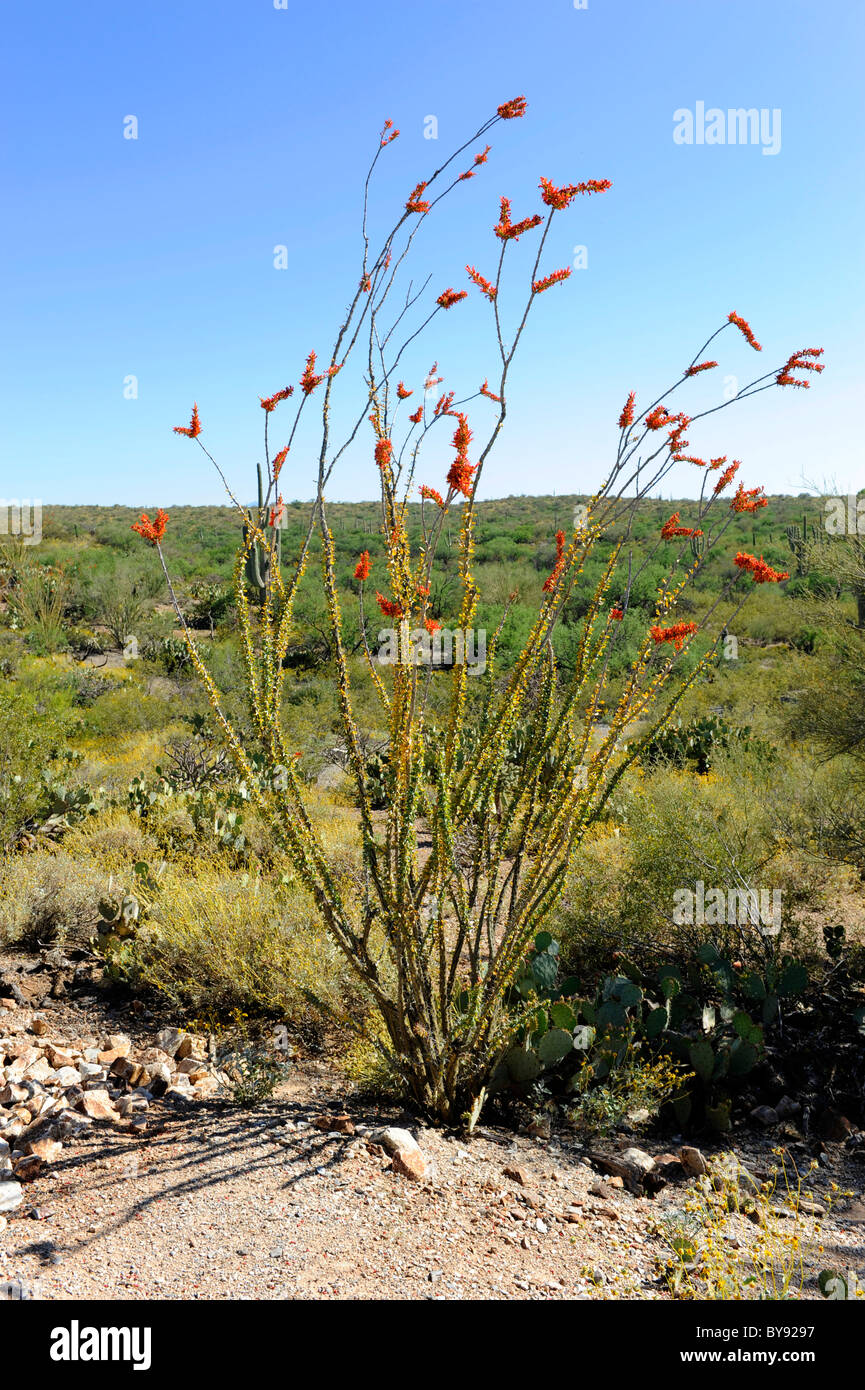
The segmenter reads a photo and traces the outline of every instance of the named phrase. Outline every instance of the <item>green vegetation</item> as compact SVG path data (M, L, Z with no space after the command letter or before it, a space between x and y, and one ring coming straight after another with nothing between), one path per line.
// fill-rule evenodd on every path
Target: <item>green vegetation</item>
M675 1115L676 1125L724 1130L768 1055L779 1046L778 1023L814 1006L830 979L854 1031L865 973L865 630L859 625L863 570L856 543L821 533L819 501L773 497L766 511L735 518L722 554L711 554L687 600L687 618L708 610L731 573L730 556L742 548L793 574L789 583L756 587L729 642L686 696L674 720L620 785L573 858L562 904L515 989L514 1010L537 995L538 1016L518 1029L497 1080L494 1104L556 1104L582 1132L603 1131L635 1107ZM156 555L133 537L131 509L49 508L39 550L4 545L0 560L0 940L38 944L60 938L96 943L114 981L161 994L188 1017L224 1024L241 1015L285 1024L301 1046L335 1042L356 1079L381 1073L370 1000L314 916L310 899L226 757L165 595ZM330 632L315 578L300 585L287 657L282 732L311 795L333 871L352 891L363 878L352 831L357 817L338 709ZM239 528L232 508L174 508L171 559L182 607L239 728L248 727L232 580ZM529 632L541 587L556 558L554 535L584 498L507 498L485 504L474 561L490 611L516 592L498 648L502 680ZM361 550L384 556L378 504L330 504L339 592L352 662L363 662L354 568ZM675 894L701 885L726 891L771 889L782 894L781 932L771 936L739 923L675 920ZM650 620L657 577L649 566L633 588L610 686L610 702ZM446 533L430 611L443 625L456 624L458 536ZM687 522L689 502L643 501L636 510L631 539L637 557L676 508ZM560 670L567 674L583 631L579 592L565 606L554 638ZM386 787L388 734L370 701L363 754ZM282 545L296 550L306 513L289 503ZM446 678L431 676L430 701L447 700ZM604 550L585 579L590 593L601 578ZM420 508L408 507L408 536L420 533ZM514 767L528 732L516 730ZM468 719L477 695L468 681Z

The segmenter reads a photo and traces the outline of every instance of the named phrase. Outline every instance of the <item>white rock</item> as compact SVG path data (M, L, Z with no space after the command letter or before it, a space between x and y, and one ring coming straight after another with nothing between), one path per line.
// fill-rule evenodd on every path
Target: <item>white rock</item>
M373 1131L369 1136L370 1141L381 1146L387 1153L394 1154L401 1151L420 1152L420 1147L409 1131L396 1127L386 1127Z
M20 1183L13 1181L0 1182L0 1213L14 1211L22 1204L22 1191Z
M175 1056L185 1036L181 1030L174 1028L167 1028L160 1031L156 1036L156 1045L170 1056Z
M64 1088L74 1085L78 1085L82 1079L77 1068L70 1066L61 1068L55 1075L54 1079L54 1083Z

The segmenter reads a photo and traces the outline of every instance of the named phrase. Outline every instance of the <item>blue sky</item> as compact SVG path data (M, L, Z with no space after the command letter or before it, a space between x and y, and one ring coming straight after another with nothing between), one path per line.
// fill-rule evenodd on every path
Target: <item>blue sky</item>
M809 391L768 391L691 431L695 451L741 457L746 483L798 493L805 479L846 489L865 485L862 444L854 424L861 395L863 296L863 9L844 0L657 0L591 0L579 11L570 0L461 0L275 7L271 0L149 0L142 4L8 0L4 8L2 181L6 214L0 232L4 332L0 341L0 496L143 506L222 501L221 485L196 446L172 433L197 399L208 445L245 498L262 440L258 399L297 379L311 347L325 359L359 274L359 203L365 167L385 116L401 128L374 189L375 223L383 228L417 182L510 96L527 95L527 117L495 127L489 163L427 222L415 245L414 272L431 276L430 297L450 285L466 288L465 263L492 273L499 195L512 196L515 217L536 210L540 174L558 183L610 177L614 188L557 216L544 270L571 264L576 246L588 248L588 265L538 300L510 385L508 427L485 472L484 494L589 492L616 451L616 419L629 389L653 400L733 308L750 320L765 349L757 356L732 328L721 339L721 369L697 379L682 405L715 404L728 374L740 381L780 364L792 349L823 345L828 369ZM494 375L496 361L487 304L475 293L435 321L405 373L416 386L434 358L459 397ZM676 145L673 113L705 107L781 110L781 149L767 156L759 145ZM332 501L375 496L371 443L365 434L332 480ZM283 473L287 497L311 496L312 440L302 437ZM422 480L439 485L451 458L444 436L423 461ZM684 470L665 484L665 494L692 492L696 472ZM490 409L481 401L471 415L478 439ZM274 269L276 245L288 246L289 270ZM138 117L138 140L122 138L127 115ZM438 141L423 138L429 115L438 118ZM137 378L138 399L124 399L124 381ZM338 384L355 399L358 376Z

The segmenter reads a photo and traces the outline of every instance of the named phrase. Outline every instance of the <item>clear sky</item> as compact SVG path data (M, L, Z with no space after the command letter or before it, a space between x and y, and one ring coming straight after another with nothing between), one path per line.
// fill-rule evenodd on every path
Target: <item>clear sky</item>
M587 492L597 483L617 445L616 419L630 388L646 403L674 378L733 308L750 320L765 350L755 355L732 327L721 338L721 369L697 379L685 404L715 403L728 373L743 382L803 347L824 346L827 369L808 391L772 391L714 417L690 435L694 450L743 458L742 479L781 492L832 479L844 490L865 485L862 441L856 426L863 395L863 5L849 0L591 0L580 10L569 0L338 0L276 9L273 0L5 1L0 74L3 107L0 383L0 497L149 506L222 501L222 489L196 445L173 434L197 399L209 446L245 498L251 496L250 465L262 454L259 397L298 379L310 348L328 358L339 316L358 283L360 198L365 167L385 116L401 128L373 193L383 227L413 187L508 97L527 95L527 116L495 127L489 163L428 221L416 243L415 274L432 276L429 294L466 285L466 262L492 273L499 195L513 196L515 218L536 210L540 174L558 183L609 177L614 187L558 216L544 270L571 264L576 246L586 246L588 265L538 299L510 390L508 428L485 473L485 494ZM473 290L470 298L439 317L408 370L414 386L434 358L458 396L476 388L497 364L486 302ZM780 111L780 145L675 143L674 111L708 108ZM375 496L377 477L367 436L333 478L332 501ZM302 439L283 472L286 497L310 497L313 463ZM424 463L423 480L439 485L451 458L443 440ZM694 469L667 481L666 495L693 489ZM289 270L274 268L276 245L288 246ZM489 407L480 402L471 420L479 437ZM137 117L138 139L124 139L124 117ZM431 115L438 121L438 141L423 138ZM128 377L137 378L137 399L123 397Z

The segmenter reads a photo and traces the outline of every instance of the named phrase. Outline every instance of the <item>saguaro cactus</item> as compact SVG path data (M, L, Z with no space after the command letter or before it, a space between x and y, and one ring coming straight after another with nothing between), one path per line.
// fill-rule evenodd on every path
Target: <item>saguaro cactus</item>
M801 530L798 525L790 525L786 527L786 533L788 544L795 557L797 566L797 575L800 577L804 576L807 570L807 554L809 542L809 529L807 514L803 514ZM813 542L815 528L811 527L810 542Z
M248 546L248 528L244 523L243 532L244 547L246 551L245 572L250 585L256 592L259 604L264 605L268 586L271 579L271 552L267 550L257 541ZM268 529L268 518L265 514L263 478L261 465L256 464L257 477L258 526L266 533ZM277 565L281 565L282 539L282 531L277 519L277 524L272 528L275 533L275 556Z

